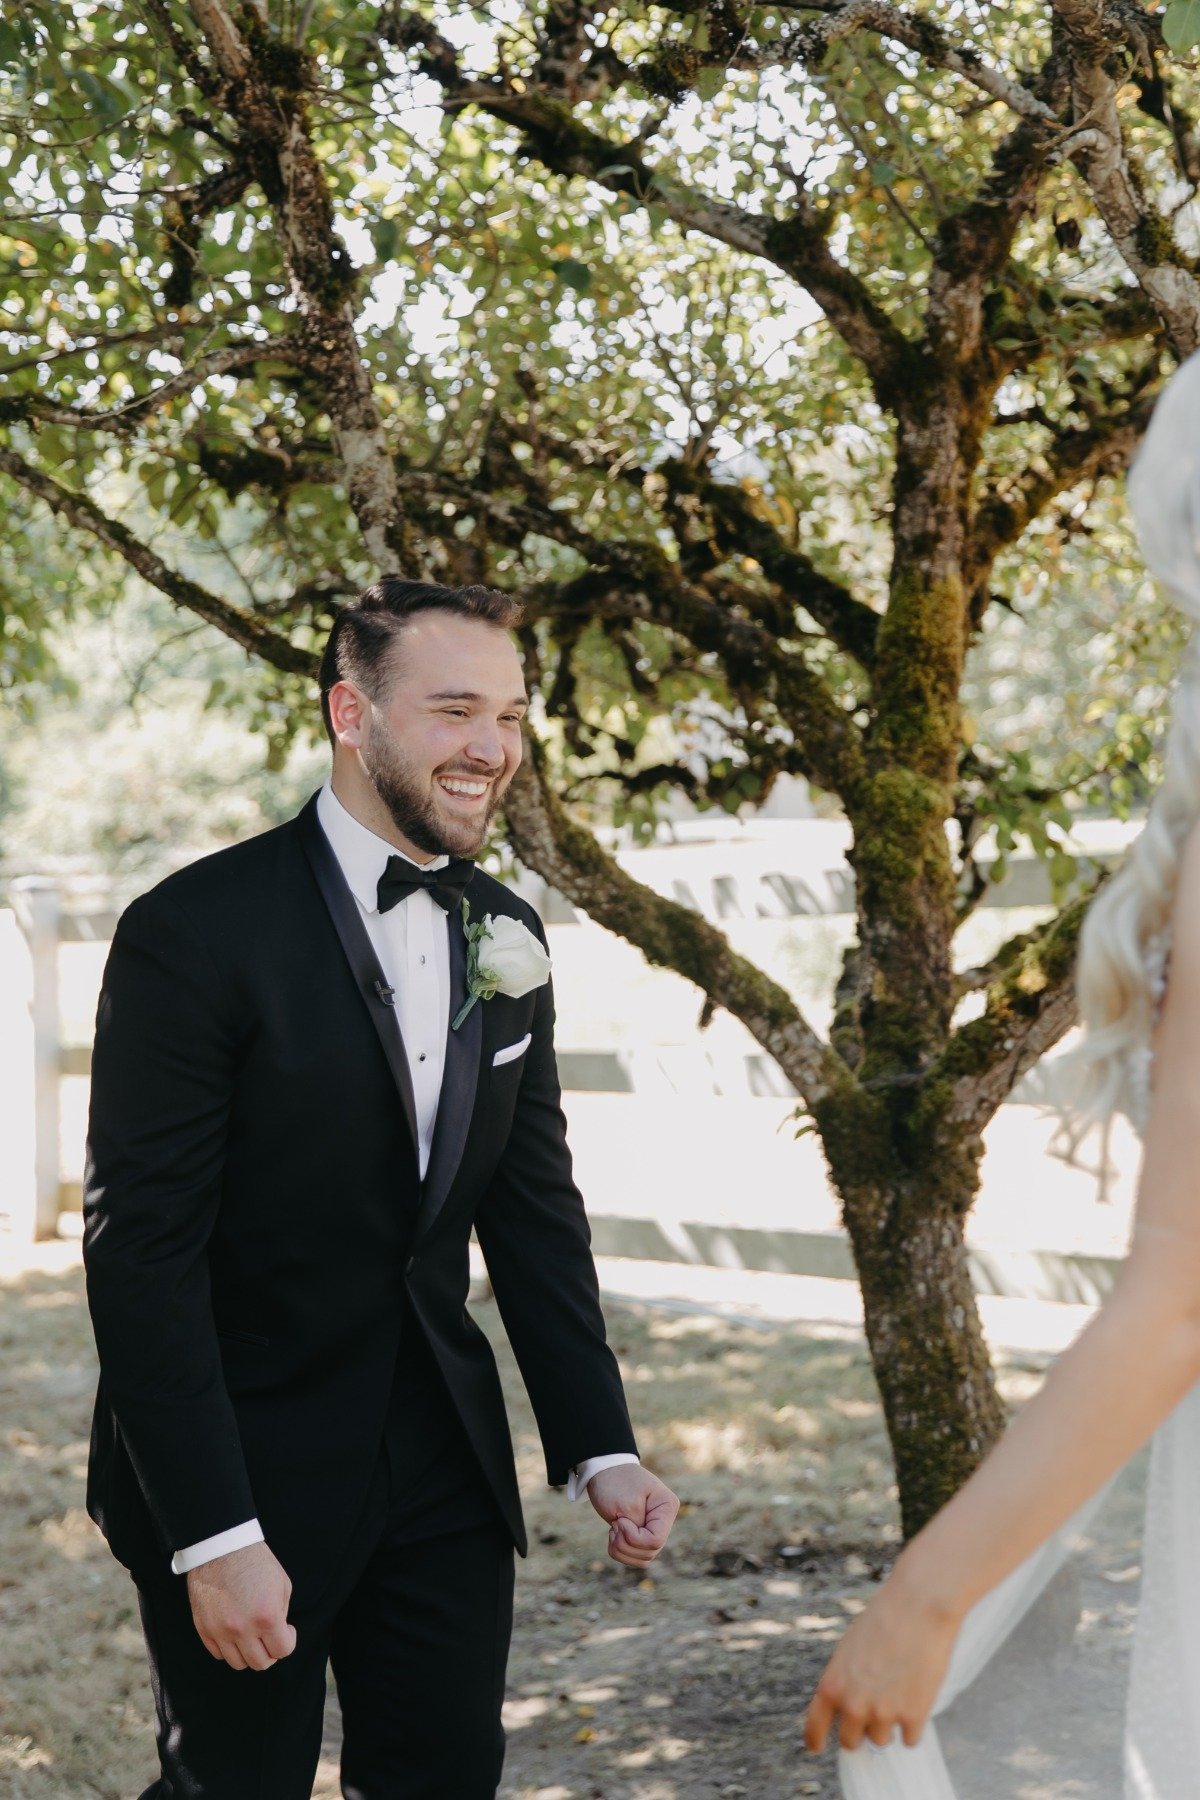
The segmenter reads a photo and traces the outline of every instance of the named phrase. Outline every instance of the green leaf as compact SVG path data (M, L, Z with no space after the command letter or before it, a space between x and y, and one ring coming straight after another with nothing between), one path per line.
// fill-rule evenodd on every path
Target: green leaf
M1186 52L1200 44L1200 0L1171 0L1163 19L1162 31L1164 40L1170 49L1177 53Z
M120 116L124 109L120 98L112 89L110 85L85 69L77 69L75 73L75 79L91 105L103 118L112 119Z
M394 218L382 218L371 228L371 235L376 257L381 262L389 262L394 258L399 239L399 221Z
M575 258L567 257L555 261L551 266L558 280L579 293L588 293L592 283L592 273L587 265Z

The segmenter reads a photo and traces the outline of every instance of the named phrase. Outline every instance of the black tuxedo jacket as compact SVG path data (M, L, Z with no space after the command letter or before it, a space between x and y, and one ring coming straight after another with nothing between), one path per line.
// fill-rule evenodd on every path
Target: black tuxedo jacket
M122 913L106 967L97 1015L84 1199L87 1288L101 1364L88 1479L88 1510L130 1569L256 1516L296 1586L322 1583L352 1528L378 1454L405 1316L422 1331L520 1551L526 1547L507 1421L491 1347L467 1312L469 1235L474 1226L540 1428L550 1482L560 1484L583 1457L635 1449L615 1358L606 1344L583 1204L572 1178L554 1056L552 989L477 1002L458 1031L448 1030L445 1071L427 1177L418 1179L414 1104L404 1048L371 941L316 815L315 795L293 821L174 873ZM480 870L466 891L473 916L508 913L546 940L535 912ZM449 915L452 1015L465 997L465 940L458 915ZM528 1052L494 1068L493 1054L530 1033Z

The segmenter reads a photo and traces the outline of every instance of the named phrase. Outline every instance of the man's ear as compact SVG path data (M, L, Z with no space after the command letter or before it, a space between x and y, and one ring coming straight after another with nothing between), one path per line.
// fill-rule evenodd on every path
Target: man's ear
M338 741L346 747L353 749L360 748L364 740L368 704L364 695L350 682L342 680L334 684L329 691L328 698L331 724Z

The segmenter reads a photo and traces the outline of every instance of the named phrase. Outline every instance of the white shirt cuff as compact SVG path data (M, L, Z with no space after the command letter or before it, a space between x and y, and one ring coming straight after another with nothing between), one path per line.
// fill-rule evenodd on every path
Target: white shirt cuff
M586 1493L588 1485L593 1476L606 1469L622 1465L637 1465L640 1461L639 1457L631 1453L614 1453L585 1460L570 1471L566 1492L567 1501L573 1502L582 1498Z
M176 1574L184 1574L212 1560L265 1540L259 1521L255 1518L177 1551L171 1559L171 1571Z

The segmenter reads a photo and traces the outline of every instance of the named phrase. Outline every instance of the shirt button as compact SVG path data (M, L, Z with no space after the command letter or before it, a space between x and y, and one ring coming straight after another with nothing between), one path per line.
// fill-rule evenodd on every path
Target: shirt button
M426 1059L426 1053L419 1053L419 1061L423 1063Z
M421 965L424 966L426 963L426 958L425 954L421 954L419 960Z

